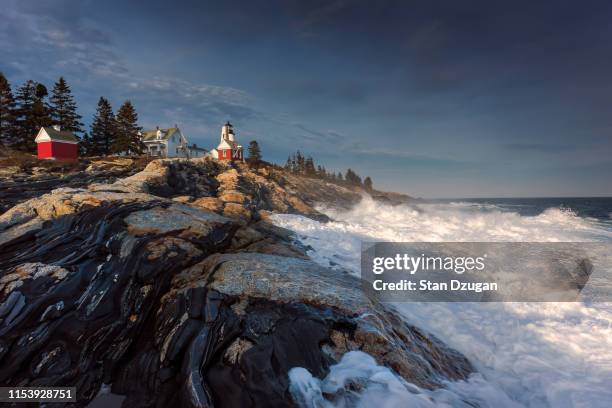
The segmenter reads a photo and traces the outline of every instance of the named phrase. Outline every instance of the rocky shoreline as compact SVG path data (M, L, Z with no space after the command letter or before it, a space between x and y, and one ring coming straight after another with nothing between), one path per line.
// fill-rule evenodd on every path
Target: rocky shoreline
M94 183L112 183L118 179L132 175L143 170L148 160L124 158L100 159L82 159L76 163L62 163L48 162L41 166L31 158L27 160L16 160L15 165L8 165L0 159L0 214L14 206L20 203L49 192L57 188L65 187L82 188Z
M253 170L242 164L228 165L198 160L154 160L142 171L110 183L95 183L79 188L63 187L16 205L0 216L0 385L5 386L77 386L78 406L86 406L107 383L113 393L126 396L123 406L144 407L175 405L190 407L297 407L289 391L288 370L301 366L320 378L349 350L364 351L408 381L426 389L440 388L445 380L466 379L474 370L467 359L435 338L403 322L392 309L364 296L355 277L314 264L290 231L272 225L268 219L272 212L299 214L324 221L328 217L315 209L317 202L347 209L361 200L363 192L323 181L304 178L270 167ZM380 194L390 200L404 200L398 196Z

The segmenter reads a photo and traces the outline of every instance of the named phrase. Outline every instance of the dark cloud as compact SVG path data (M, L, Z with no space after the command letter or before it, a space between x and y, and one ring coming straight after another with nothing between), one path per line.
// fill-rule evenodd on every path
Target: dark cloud
M150 76L129 68L128 58L118 55L117 46L103 28L92 22L85 13L79 12L80 7L44 7L37 9L24 3L13 2L5 17L5 24L0 29L0 43L5 51L11 54L12 60L9 64L0 66L8 75L51 82L61 75L76 79L78 87L97 88L98 95L90 95L90 101L96 101L100 95L109 96L119 104L130 98L139 108L145 126L160 124L170 125L179 122L192 129L207 129L201 118L218 123L228 119L242 121L252 118L257 114L251 103L251 97L245 92L235 88L188 81L172 77ZM95 108L92 103L84 120L88 121ZM46 68L41 70L31 69L39 66Z
M269 159L283 160L288 152L300 147L329 160L328 167L358 164L374 170L394 167L398 173L451 175L455 171L467 172L484 187L499 185L507 175L491 172L491 163L521 163L512 168L528 183L537 183L543 160L551 168L559 168L558 179L573 180L563 172L584 161L602 163L598 171L609 166L603 157L610 154L612 86L611 3L607 1L545 3L522 0L502 3L479 0L467 2L445 1L426 2L345 0L273 0L267 3L233 0L223 2L150 0L146 2L49 0L44 2L4 0L0 30L1 68L14 86L29 78L49 84L63 74L73 87L83 115L89 120L100 95L108 96L115 107L128 98L135 102L144 126L180 124L196 142L215 143L221 122L228 119L236 122L240 136L259 139ZM484 176L476 175L479 164Z

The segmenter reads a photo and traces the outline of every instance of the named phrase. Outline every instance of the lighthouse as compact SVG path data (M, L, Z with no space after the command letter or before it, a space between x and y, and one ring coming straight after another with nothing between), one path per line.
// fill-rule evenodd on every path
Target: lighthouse
M231 123L228 120L225 125L222 126L221 131L220 142L216 149L212 151L212 156L221 161L226 161L243 160L243 147L236 142L233 127Z

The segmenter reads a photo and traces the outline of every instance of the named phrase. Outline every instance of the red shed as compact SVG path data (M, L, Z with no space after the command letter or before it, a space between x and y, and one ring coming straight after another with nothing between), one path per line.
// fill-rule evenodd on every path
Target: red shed
M57 127L42 127L37 134L35 141L37 143L38 151L38 159L44 159L70 161L77 160L78 156L78 139L72 132L66 131L62 131Z

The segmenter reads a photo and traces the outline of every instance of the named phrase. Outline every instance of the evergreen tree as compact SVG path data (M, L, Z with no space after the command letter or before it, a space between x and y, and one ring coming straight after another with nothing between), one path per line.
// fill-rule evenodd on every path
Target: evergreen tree
M51 113L51 117L54 125L58 125L61 130L68 131L75 133L83 131L82 127L83 125L80 121L81 117L77 112L77 108L70 88L62 76L54 85L50 99Z
M248 151L249 156L248 159L249 163L254 164L256 164L261 161L262 157L260 148L257 141L256 140L252 140L249 144Z
M291 170L293 173L297 173L298 171L296 154L293 154L291 157Z
M25 83L18 89L16 94L15 125L15 133L14 146L21 150L28 150L27 138L33 138L34 131L36 131L32 122L32 114L34 103L36 99L36 86L35 82L30 80Z
M6 146L14 144L16 135L14 134L15 130L15 103L9 82L0 71L0 145L4 145Z
M49 108L45 100L48 93L45 86L29 79L22 87L18 89L15 99L17 104L15 126L16 124L16 141L15 146L19 149L32 152L35 151L36 145L34 141L36 135L41 127L50 126L52 122L49 113Z
M344 178L347 183L352 184L353 184L354 178L354 174L352 170L350 168L346 170L345 176Z
M312 177L316 176L316 171L314 162L313 158L310 156L305 160L304 165L304 174L310 177Z
M84 157L91 156L93 153L93 145L91 137L86 133L85 133L81 139L79 145L79 154Z
M356 173L354 173L355 175L354 180L354 184L358 186L362 186L362 180L360 176Z
M35 90L35 100L33 106L33 117L34 125L36 129L36 133L42 127L52 126L51 110L49 105L46 99L48 96L48 91L46 87L42 83L37 83Z
M339 182L343 182L343 176L341 172L338 172L336 179Z
M90 135L91 139L91 155L109 155L115 138L116 128L115 118L109 101L103 97L100 97L97 108L97 110L92 122Z
M288 171L292 171L292 167L291 156L288 156L286 163L284 167L284 169Z
M296 172L300 174L304 174L305 172L305 159L304 157L299 150L296 153Z
M353 170L349 168L346 172L345 179L346 182L352 185L360 185L362 184L360 176L357 175Z
M115 120L115 137L112 143L112 151L116 153L141 154L144 149L139 133L143 129L138 126L138 116L131 102L128 99L120 108L117 113Z
M371 192L373 189L373 184L371 178L368 176L367 175L363 182L364 187L367 192Z

